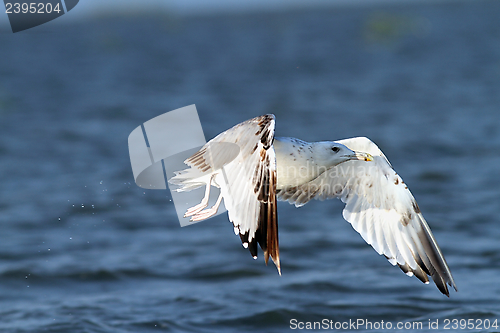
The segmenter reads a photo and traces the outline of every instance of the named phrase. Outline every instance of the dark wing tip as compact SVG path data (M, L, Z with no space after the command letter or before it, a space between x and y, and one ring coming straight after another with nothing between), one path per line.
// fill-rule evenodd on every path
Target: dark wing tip
M429 280L427 276L430 276L440 292L449 297L449 291L447 284L453 287L457 292L457 289L450 271L445 259L440 250L427 224L420 213L415 214L420 222L421 229L417 233L418 240L423 247L423 253L418 252L412 254L417 264L416 269L409 269L418 279L427 284ZM414 205L415 210L416 203Z
M436 272L433 276L432 274L432 279L433 279L437 287L442 293L448 297L449 297L449 291L447 287L446 283L442 277Z
M257 248L257 242L255 238L253 238L250 242L249 239L249 233L248 231L244 234L239 234L243 246L248 248L253 258L257 258L258 253Z
M276 193L276 174L274 150L273 146L274 134L274 124L275 116L272 114L266 114L246 121L235 126L240 126L250 123L256 125L255 140L250 146L250 154L257 154L258 160L254 167L252 183L254 192L259 203L258 204L257 226L254 235L249 235L248 232L239 235L244 246L248 248L253 258L257 258L257 242L263 251L266 265L270 256L281 275L279 256L278 229L277 216Z
M258 226L255 237L264 252L266 265L270 256L277 268L280 275L281 275L279 255L278 224L276 190L276 183L277 179L276 170L268 167L271 162L268 155L266 153L265 160L257 167L262 169L257 173L262 176L259 180L260 186L255 188L254 190L257 195L260 202L259 209Z

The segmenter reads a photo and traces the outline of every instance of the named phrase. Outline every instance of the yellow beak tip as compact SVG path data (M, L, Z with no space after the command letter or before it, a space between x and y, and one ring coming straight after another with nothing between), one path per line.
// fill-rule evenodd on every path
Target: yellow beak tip
M373 156L371 154L362 152L356 152L356 159L364 161L373 161Z

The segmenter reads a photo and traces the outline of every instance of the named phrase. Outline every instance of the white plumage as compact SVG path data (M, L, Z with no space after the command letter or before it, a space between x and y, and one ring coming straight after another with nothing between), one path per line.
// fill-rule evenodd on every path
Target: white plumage
M266 264L270 255L280 272L276 199L286 201L299 207L314 199L323 200L333 198L340 198L346 205L343 211L343 216L379 254L384 255L392 265L397 265L409 276L414 275L426 284L430 275L443 294L449 295L447 284L457 289L447 264L413 196L401 178L393 169L386 157L372 141L363 137L341 140L309 143L295 138L274 138L275 119L273 115L264 115L239 124L210 140L202 149L184 162L192 168L177 173L169 182L180 186L179 191L189 190L206 185L206 195L201 204L188 210L185 216L191 216L194 221L205 219L215 214L223 197L229 219L233 224L236 233L240 235L243 246L249 248L253 257L257 258L257 242L265 253ZM221 188L221 194L214 207L206 209L211 184Z

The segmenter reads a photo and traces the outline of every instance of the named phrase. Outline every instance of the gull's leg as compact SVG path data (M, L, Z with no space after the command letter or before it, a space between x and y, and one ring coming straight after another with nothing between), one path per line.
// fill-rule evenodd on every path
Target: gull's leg
M188 209L184 215L184 217L188 217L196 214L201 211L208 206L208 205L211 183L214 176L212 175L207 183L206 187L205 194L200 204L194 206Z
M191 217L190 221L200 221L210 217L216 214L221 203L223 197L221 192L214 206L209 209L204 210Z

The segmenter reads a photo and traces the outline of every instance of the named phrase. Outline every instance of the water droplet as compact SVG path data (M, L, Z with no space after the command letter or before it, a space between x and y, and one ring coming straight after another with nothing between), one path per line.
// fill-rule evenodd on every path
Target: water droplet
M84 208L85 207L82 203L81 207Z
M101 186L103 183L102 179L100 182Z
M72 237L69 237L70 240L72 240Z
M59 216L58 220L61 221L61 218Z

